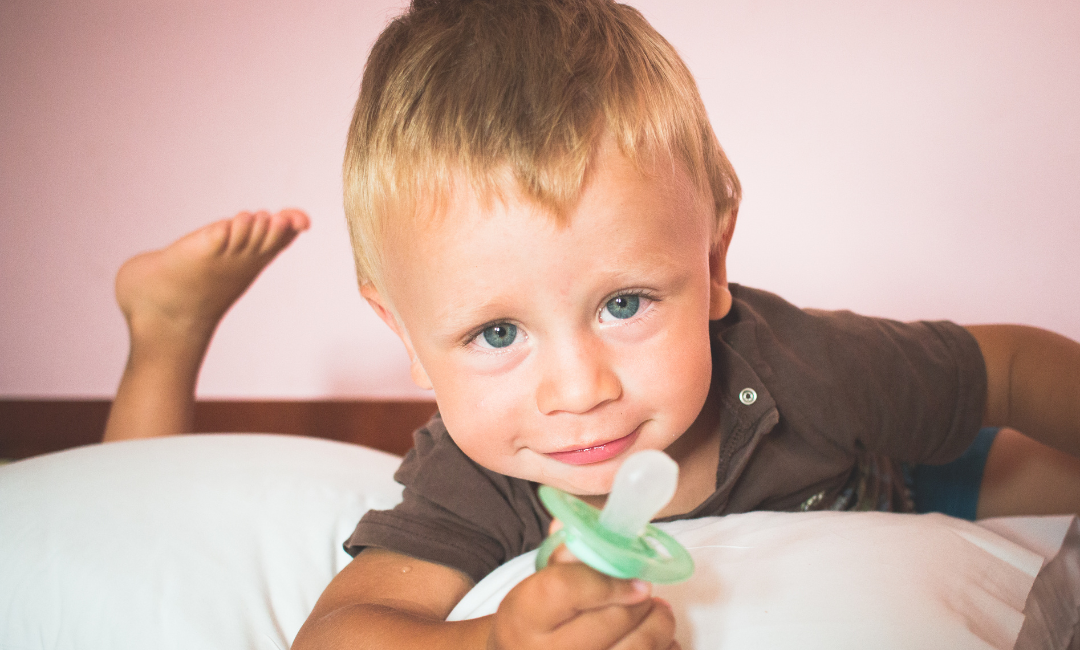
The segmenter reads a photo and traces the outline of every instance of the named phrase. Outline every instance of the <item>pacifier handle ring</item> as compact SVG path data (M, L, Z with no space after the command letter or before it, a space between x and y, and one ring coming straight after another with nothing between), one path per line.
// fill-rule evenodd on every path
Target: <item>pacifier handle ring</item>
M539 570L547 566L551 556L557 548L565 542L566 538L566 528L561 528L548 536L539 547L536 562L536 569Z
M611 533L599 525L599 510L564 491L548 486L541 486L539 490L540 499L554 517L563 522L563 527L545 539L538 550L535 565L537 570L544 569L557 546L565 543L570 551L580 560L597 571L619 578L638 578L662 584L677 583L689 578L693 571L693 560L684 547L668 534L648 523L642 534L634 539ZM657 553L655 546L663 548L666 558Z

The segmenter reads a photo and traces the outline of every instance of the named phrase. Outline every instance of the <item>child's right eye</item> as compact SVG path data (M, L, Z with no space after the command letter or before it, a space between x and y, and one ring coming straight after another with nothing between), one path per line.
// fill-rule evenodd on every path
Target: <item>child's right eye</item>
M513 343L517 336L517 327L510 323L496 323L484 329L474 340L481 347L495 349L505 348Z

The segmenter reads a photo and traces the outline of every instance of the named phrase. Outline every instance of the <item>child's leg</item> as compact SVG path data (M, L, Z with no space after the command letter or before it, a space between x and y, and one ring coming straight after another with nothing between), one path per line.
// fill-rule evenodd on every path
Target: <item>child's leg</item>
M1080 513L1080 459L1042 444L1012 429L1002 428L994 441L987 458L978 498L977 517L982 518L998 516Z
M130 348L128 361L109 415L104 437L105 441L176 434L192 431L195 387L201 363L219 321L263 269L299 233L309 226L308 216L297 210L286 210L274 215L264 212L239 214L231 219L219 221L188 234L166 248L133 257L122 266L116 277L116 296L129 328Z

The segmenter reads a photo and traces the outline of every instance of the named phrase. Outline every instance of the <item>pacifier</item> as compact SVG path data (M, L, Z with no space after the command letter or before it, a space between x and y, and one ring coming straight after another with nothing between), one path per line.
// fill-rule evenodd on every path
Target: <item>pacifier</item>
M668 584L684 581L692 574L694 567L690 554L678 541L649 522L672 498L677 487L678 465L662 451L645 449L628 457L616 474L610 494L602 511L561 490L546 485L539 488L538 495L543 504L554 517L562 522L563 527L545 539L537 553L536 570L544 568L555 549L562 543L581 561L598 571L617 578L635 578L655 583Z

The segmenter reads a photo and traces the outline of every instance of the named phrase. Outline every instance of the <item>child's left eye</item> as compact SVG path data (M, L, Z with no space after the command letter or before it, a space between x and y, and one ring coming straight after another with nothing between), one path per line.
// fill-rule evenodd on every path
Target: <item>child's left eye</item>
M507 347L515 342L518 337L518 329L514 324L502 322L487 327L472 340L481 348L492 349L499 349Z
M648 304L649 299L643 296L636 294L623 294L610 299L605 305L600 315L601 322L607 322L613 319L618 320L626 320L638 314L644 306Z

